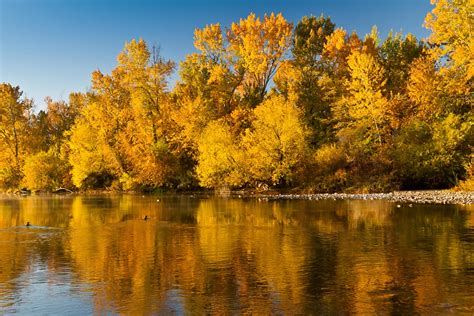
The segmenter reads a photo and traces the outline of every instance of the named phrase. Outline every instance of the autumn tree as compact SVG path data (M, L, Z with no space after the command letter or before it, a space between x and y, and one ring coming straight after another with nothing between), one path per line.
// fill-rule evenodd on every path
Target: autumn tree
M121 143L126 156L127 172L138 183L144 186L160 186L164 184L168 175L171 171L172 155L164 132L167 114L168 101L167 80L174 68L174 62L161 58L156 47L149 51L144 41L141 39L137 41L133 40L125 45L124 49L118 56L118 69L123 72L122 85L130 93L130 103L129 108L131 120L127 123Z
M474 3L470 0L431 0L431 3L435 6L431 13L428 13L425 20L425 26L431 30L432 32L428 40L430 44L435 45L433 52L438 58L442 59L442 72L446 72L446 76L450 77L447 87L453 92L458 93L467 93L472 92L472 81L474 74L474 39L473 32L474 20L472 14L474 11Z
M233 138L228 125L222 121L213 121L205 128L200 138L199 143L198 162L196 170L201 185L208 188L237 187L241 186L244 182L242 171L240 167L242 159L238 145Z
M272 14L260 19L251 13L246 19L242 19L237 23L233 23L227 31L223 30L220 24L214 24L208 25L202 29L196 29L194 36L194 44L198 52L187 56L185 61L180 64L180 78L173 92L173 96L171 116L175 125L169 129L174 143L187 158L188 166L192 168L193 162L197 163L202 154L202 146L198 142L207 126L214 121L222 119L226 121L229 126L233 138L238 139L245 129L249 127L252 109L264 99L273 76L287 55L290 44L292 25L285 20L281 14Z
M25 159L25 163L23 167L24 177L22 181L23 185L32 190L45 190L50 191L65 186L65 178L69 170L67 162L61 159L52 149L48 151L41 151L35 154L29 156Z
M471 1L432 0L435 6L432 12L427 15L425 24L432 32L428 40L432 47L426 55L415 60L411 66L408 84L408 93L412 115L402 127L401 132L397 135L393 152L396 174L405 188L414 187L449 187L457 184L459 180L468 177L474 139L474 118L472 112L473 99L472 94L473 59L472 50L473 45L472 34L473 21L472 17L473 5Z
M273 14L265 15L262 20L254 14L250 14L246 19L242 19L237 23L232 23L227 35L229 43L229 50L235 59L235 68L243 67L244 73L241 87L244 97L244 102L248 102L249 105L254 107L262 101L266 94L268 85L287 53L291 43L292 28L292 24L286 21L284 17L280 14Z
M344 141L353 141L364 146L366 150L371 150L376 144L380 145L385 141L384 136L384 130L387 126L386 121L387 120L386 113L388 101L383 94L386 82L383 69L374 56L366 53L356 51L349 56L348 61L348 66L350 70L350 79L346 82L347 94L339 100L335 110L338 121L338 136Z
M275 82L277 90L302 109L305 122L310 128L311 136L309 137L312 145L317 146L332 139L332 126L330 105L335 99L335 87L326 61L322 56L327 37L334 31L334 25L329 17L321 16L317 18L313 16L309 17L304 16L295 27L292 52L293 54L292 59L284 62L280 68L275 78Z
M451 113L445 117L430 123L419 120L414 120L404 126L394 143L393 154L396 175L401 184L403 189L424 188L445 188L454 186L465 174L465 168L470 161L470 147L474 138L474 125L472 121L463 121L460 116Z
M22 166L29 151L29 146L28 144L30 135L32 111L32 100L22 97L23 92L19 88L3 82L0 86L0 181L0 187L5 188L14 188L19 186L22 175Z
M405 93L412 62L426 53L426 45L422 42L418 41L416 37L410 33L404 37L401 33L394 33L390 32L389 34L380 46L379 53L382 66L383 65L387 80L386 87L387 92L393 95Z
M189 55L180 65L179 73L180 79L173 92L173 109L171 117L176 126L171 136L182 152L194 158L197 152L197 140L209 122L229 114L234 110L238 103L235 91L238 86L236 73L232 72L225 58L225 51L220 53L218 58L215 53L207 52L203 47L216 45L208 37L202 38L202 33L207 34L211 28L216 32L216 27L212 25L200 30L196 30L195 46L203 49L202 53ZM222 36L219 26L219 34Z
M334 77L338 80L342 80L349 77L348 57L354 52L363 50L364 43L355 32L348 34L347 31L342 28L336 28L334 32L327 36L322 55L330 69Z
M442 79L438 71L437 72L436 61L431 55L416 59L411 66L407 86L407 94L410 106L404 114L409 118L413 118L415 117L423 121L429 122L445 114L445 105L442 101L442 96L443 92L442 85Z
M68 161L69 149L67 145L70 133L69 132L86 103L86 95L79 93L72 93L69 98L69 102L61 101L54 101L48 97L45 99L46 105L46 109L40 111L32 116L32 121L31 125L32 135L29 137L31 150L30 154L27 158L23 167L24 176L23 183L26 187L36 190L51 190L60 187L73 187L71 176L71 166Z
M289 102L282 96L272 95L254 110L254 117L251 124L251 128L247 130L242 140L242 148L244 152L243 170L249 174L251 180L255 183L265 183L269 185L288 185L294 182L297 169L304 160L307 153L307 130L302 119L302 113L293 103Z
M116 159L114 154L104 136L104 132L99 124L97 114L99 105L95 103L89 103L86 108L82 111L81 116L76 121L70 132L70 139L68 143L69 153L69 162L72 167L72 180L75 186L79 188L87 188L110 187L113 181L121 177L120 166Z
M80 187L85 179L94 174L115 180L121 188L130 189L137 185L151 187L163 185L170 169L169 165L172 161L166 138L163 132L163 124L167 102L166 79L173 70L173 63L160 58L157 51L150 52L143 40L132 40L117 57L118 65L110 75L105 75L99 71L95 71L92 76L92 91L87 105L72 131L70 145L72 152L70 158L73 169L73 176L76 185ZM97 133L93 137L87 138L87 130ZM88 175L86 171L90 165L95 166ZM92 164L94 159L99 159Z

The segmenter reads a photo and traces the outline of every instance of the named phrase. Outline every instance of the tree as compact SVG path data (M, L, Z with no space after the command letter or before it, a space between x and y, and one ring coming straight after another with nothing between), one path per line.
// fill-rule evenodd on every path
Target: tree
M407 88L407 92L411 105L412 105L410 110L406 112L406 117L411 118L415 117L428 122L433 119L437 118L446 113L448 109L443 107L442 98L442 79L437 71L433 56L430 55L416 59L411 66Z
M281 14L265 15L262 21L252 13L246 19L242 19L237 23L232 23L227 35L229 43L229 50L235 58L235 63L234 68L243 68L245 73L242 82L242 87L244 95L249 105L253 107L261 102L264 98L267 91L268 84L280 65L286 54L291 44L292 24L286 21Z
M387 80L386 88L388 93L393 95L405 93L411 66L414 60L426 54L426 47L424 43L417 40L415 36L410 33L404 37L401 33L393 34L391 31L379 48L379 53L382 66L383 65Z
M356 51L349 56L348 61L348 65L351 77L346 83L347 93L336 105L335 112L338 120L339 136L343 141L353 141L362 145L369 151L376 144L380 145L385 141L383 137L387 119L386 113L387 109L388 101L383 95L386 81L384 77L384 72L382 67L371 54Z
M164 185L172 169L174 163L165 132L165 123L168 104L167 78L172 72L174 64L161 58L156 50L150 53L145 42L132 40L130 43L126 43L124 49L118 56L118 65L109 76L95 70L92 76L92 91L88 99L88 103L72 131L70 143L71 153L70 160L73 167L73 178L76 185L82 185L89 176L97 176L99 180L92 183L101 183L105 174L106 182L115 181L117 186L126 189L132 189L138 185L146 187L155 187ZM86 134L86 130L93 130L97 134L88 139ZM93 166L87 174L87 164Z
M396 176L404 189L437 188L447 188L457 184L465 175L465 166L469 163L471 151L469 147L474 138L474 120L464 122L459 115L449 114L445 118L436 120L430 124L422 121L416 120L406 124L394 141L393 157Z
M242 162L246 165L242 169L249 174L254 183L262 182L272 185L287 185L291 183L295 180L296 169L305 158L307 147L307 131L302 121L302 115L300 110L292 103L286 101L284 97L275 95L270 97L266 100L254 110L254 118L251 124L251 128L247 130L242 140L242 147L244 151L245 158Z
M174 63L161 58L156 47L150 53L145 42L141 39L137 41L133 40L126 44L124 49L118 56L118 67L124 74L122 84L130 95L130 112L131 118L124 129L121 141L125 155L125 160L127 164L126 173L130 175L133 181L143 186L151 187L162 186L165 182L172 168L173 159L167 141L167 136L164 132L164 123L168 104L167 79L174 69Z
M213 56L200 55L194 54L186 57L186 60L180 64L180 81L177 83L173 92L173 106L170 114L171 118L175 125L175 132L171 136L181 151L193 159L197 156L198 140L206 125L211 121L228 115L235 109L237 103L235 92L237 85L234 81L238 80L222 60L218 65ZM194 44L198 47L212 44Z
M40 111L32 117L32 128L35 134L29 137L35 152L46 151L53 147L58 154L66 137L66 132L70 130L86 101L85 99L85 95L78 93L71 93L68 103L64 101L54 101L49 97L45 97L46 109Z
M14 88L11 84L2 83L0 86L0 177L0 187L7 188L13 188L18 186L22 177L21 167L29 150L28 144L33 102L26 98L22 98L23 93L18 86Z
M239 167L240 159L239 154L240 150L234 141L228 125L222 121L212 121L205 129L200 139L199 144L198 164L196 170L201 186L212 188L229 187L240 187L243 183L243 175Z
M85 108L70 131L70 140L68 141L69 155L69 162L72 167L72 180L74 185L79 188L98 188L109 187L112 183L112 181L118 179L122 175L120 167L113 152L111 150L109 145L102 135L103 131L100 131L100 126L91 123L97 122L95 115L97 104L91 103Z
M333 33L335 28L335 25L330 18L322 15L319 17L309 16L304 16L298 23L294 31L294 35L292 52L296 65L315 66L320 62L323 51L327 41L327 37Z
M58 157L54 150L47 151L49 152L42 151L27 157L23 168L24 176L23 182L26 187L32 190L53 190L63 186L65 178L67 178L67 164Z
M335 99L336 91L333 78L328 66L327 61L323 58L322 54L327 38L334 30L334 25L328 17L321 16L317 18L312 16L310 17L304 17L300 20L295 29L292 52L294 57L287 61L283 62L276 75L274 80L277 90L294 103L302 110L305 123L308 125L310 133L309 139L314 147L331 140L333 136L332 115L330 105Z
M447 74L451 79L447 87L458 93L465 93L472 89L472 81L474 74L474 35L473 33L474 21L472 14L474 11L474 3L470 0L430 0L435 6L431 13L428 13L425 20L425 26L433 31L429 38L429 43L437 47L434 51L435 55L443 60L443 67Z
M269 83L285 58L290 46L292 26L280 14L265 16L262 20L251 13L247 18L232 24L229 30L224 33L220 24L212 24L200 29L195 29L194 44L198 52L187 56L185 61L180 64L180 79L173 92L173 106L170 114L174 124L171 128L173 141L191 166L199 157L198 141L203 133L206 126L212 121L222 119L229 123L233 137L237 138L249 125L251 110L263 100L267 92Z
M354 31L349 36L345 30L341 28L336 28L334 32L327 37L323 52L323 56L331 71L336 79L339 80L349 77L349 69L347 63L349 55L356 51L361 51L364 43Z

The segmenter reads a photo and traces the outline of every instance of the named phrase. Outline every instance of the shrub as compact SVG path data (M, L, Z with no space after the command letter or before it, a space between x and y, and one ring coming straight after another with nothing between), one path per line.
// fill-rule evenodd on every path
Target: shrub
M24 175L23 184L31 190L52 190L61 186L62 186L64 176L67 172L64 162L51 151L45 152L46 151L41 151L36 154L26 158L23 170Z
M405 126L399 135L395 140L395 145L392 153L397 177L401 183L403 189L445 188L454 186L465 174L465 165L469 158L469 144L472 137L472 123L468 121L463 123L460 116L450 114L445 118L440 120L430 125L426 123L418 121L414 121Z

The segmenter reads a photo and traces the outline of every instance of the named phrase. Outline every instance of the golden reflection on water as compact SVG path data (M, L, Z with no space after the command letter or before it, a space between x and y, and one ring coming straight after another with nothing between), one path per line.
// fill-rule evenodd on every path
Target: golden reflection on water
M138 314L165 313L223 314L236 313L273 314L349 313L354 314L390 313L403 314L421 313L474 312L474 209L470 206L403 206L399 208L385 201L267 201L177 196L158 197L129 195L101 195L97 196L35 196L20 198L4 196L0 197L0 313L21 312L26 305L32 311L50 312L54 306L63 311L73 308L73 299L81 302L78 312ZM26 296L37 287L64 289L47 304L34 295ZM32 223L33 227L25 227L26 222Z

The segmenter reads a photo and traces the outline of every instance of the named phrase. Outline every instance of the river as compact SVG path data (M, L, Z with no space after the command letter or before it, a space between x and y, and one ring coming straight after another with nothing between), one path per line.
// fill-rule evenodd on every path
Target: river
M63 314L74 315L97 314L280 314L284 315L305 314L474 314L474 205L416 205L398 204L386 201L310 201L304 200L282 201L268 201L184 195L145 196L144 195L106 195L32 196L25 197L0 196L0 314Z

